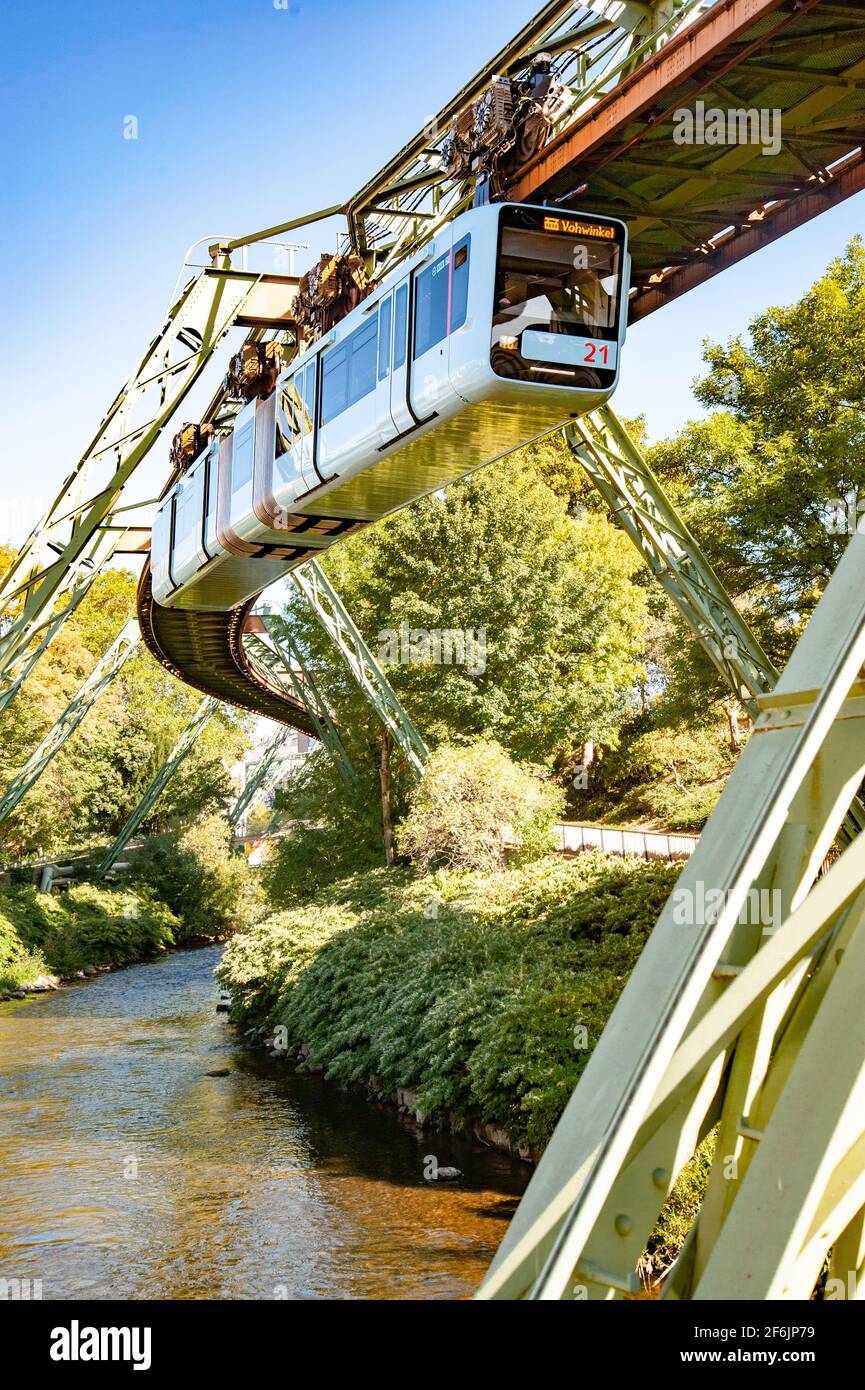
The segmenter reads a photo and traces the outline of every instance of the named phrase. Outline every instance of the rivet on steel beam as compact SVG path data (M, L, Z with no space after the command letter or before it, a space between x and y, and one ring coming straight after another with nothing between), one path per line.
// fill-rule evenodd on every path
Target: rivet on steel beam
M740 1116L737 1126L737 1132L741 1137L758 1143L763 1137L764 1131L756 1128L751 1125L747 1117Z
M712 973L714 979L729 981L741 974L744 966L720 962L715 968Z

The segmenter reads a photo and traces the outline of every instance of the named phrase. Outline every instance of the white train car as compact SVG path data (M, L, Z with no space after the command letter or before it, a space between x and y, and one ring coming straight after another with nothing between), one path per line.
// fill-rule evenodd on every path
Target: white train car
M463 213L322 338L301 353L280 376L270 397L246 404L229 435L215 442L195 460L163 503L154 522L151 556L153 596L163 606L208 610L232 608L333 542L605 402L615 390L626 323L629 275L626 225L615 219L520 204L494 204Z

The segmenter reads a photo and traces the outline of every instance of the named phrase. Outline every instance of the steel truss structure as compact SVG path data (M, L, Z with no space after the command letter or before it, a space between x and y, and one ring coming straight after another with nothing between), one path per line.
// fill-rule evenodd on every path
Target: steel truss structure
M263 751L260 759L251 775L247 777L240 793L228 816L229 823L235 831L242 825L244 818L256 801L263 797L276 785L280 770L280 756L291 734L290 730L284 727L279 727Z
M482 68L385 166L344 202L214 246L213 253L229 255L239 249L336 216L345 220L344 246L366 257L372 280L383 278L409 257L443 225L472 204L475 192L474 179L447 177L443 149L452 119L487 88L494 75L518 76L526 72L536 57L544 52L553 58L553 71L564 88L563 99L552 128L555 135L568 126L580 112L591 107L603 93L652 57L703 8L704 0L566 0L553 0Z
M568 428L568 443L730 687L756 718L754 732L595 1049L481 1289L480 1298L616 1298L637 1290L636 1265L660 1207L698 1144L716 1128L715 1156L705 1199L663 1296L674 1298L807 1298L830 1250L833 1274L858 1294L865 1268L865 1033L858 999L865 970L865 852L861 835L817 878L841 827L863 823L852 802L864 772L865 538L856 534L780 679L613 413L608 409ZM553 0L371 180L341 204L211 247L212 265L192 276L76 469L0 585L0 711L108 560L129 540L121 493L230 328L291 334L292 276L262 276L245 269L246 248L328 217L345 217L344 247L363 254L373 281L392 271L476 196L474 179L448 179L444 149L449 123L498 74L523 77L538 53L549 52L566 95L548 143L507 181L504 197L616 212L629 222L634 265L630 319L636 320L865 186L862 134L865 7L840 0L646 0L585 0L581 5ZM194 616L162 613L152 648L181 677L196 655L197 685L224 654L226 698L261 676L246 705L278 718L282 690L289 719L324 734L332 756L339 736L309 671L272 614L249 626L247 609L220 616L204 643ZM422 773L427 749L320 567L310 561L294 580L416 773ZM699 99L783 112L778 156L765 160L761 145L674 145L674 114ZM107 875L217 706L207 696L98 869ZM203 418L219 428L237 406L219 389Z
M205 697L198 706L166 759L160 767L140 800L128 818L119 834L100 862L95 872L96 879L103 879L110 872L146 817L155 805L170 780L192 748L197 739L219 707L219 701L211 697Z
M133 618L127 622L35 750L11 780L0 799L0 824L13 814L21 800L38 779L99 698L139 648L140 636L137 620Z
M733 693L753 714L757 713L757 698L773 689L778 674L723 587L694 538L664 492L634 441L608 405L568 426L564 432L566 442L609 507L612 518L627 532L649 567L689 625L702 647Z
M281 614L263 607L261 613L268 640L266 644L258 634L257 641L262 657L272 673L285 683L291 693L308 712L316 736L332 760L348 792L353 795L358 791L359 785L357 775L329 707L300 648L293 638L289 628Z
M427 747L341 599L316 561L309 560L291 574L315 616L341 654L353 678L393 738L413 772L418 776L422 776L428 756Z
M134 545L134 528L123 525L120 499L126 485L206 366L221 341L234 325L279 321L280 312L288 313L287 293L294 290L297 279L233 270L227 257L218 266L206 268L189 280L133 373L108 410L92 442L0 584L0 607L5 619L0 642L0 711L9 702L26 674L80 602L98 572L114 554Z
M610 1298L637 1290L636 1264L664 1199L705 1134L717 1126L714 1162L702 1207L665 1289L675 1298L809 1298L828 1251L854 1283L862 1269L862 1209L865 1202L865 1033L860 1003L865 956L865 846L859 836L818 882L817 876L865 771L865 607L865 536L856 533L774 691L757 697L760 714L754 731L614 1010L521 1203L479 1297Z

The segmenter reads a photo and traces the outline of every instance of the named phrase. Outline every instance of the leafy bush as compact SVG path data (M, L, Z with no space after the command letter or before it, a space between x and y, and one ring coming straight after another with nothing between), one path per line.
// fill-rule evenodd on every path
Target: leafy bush
M481 740L464 747L441 746L430 757L425 775L414 790L406 818L398 828L397 841L400 854L407 856L421 874L439 868L495 871L506 866L506 844L513 841L524 863L551 849L551 828L563 810L563 796L555 789L512 761L498 743Z
M164 834L149 841L144 854L135 869L135 881L143 885L167 904L178 920L178 941L195 936L220 936L249 923L255 916L258 900L257 882L244 858L233 850L231 829L224 817L213 814L193 824L179 839L174 834Z
M654 1274L659 1275L670 1267L677 1255L698 1213L704 1197L715 1148L717 1131L713 1130L705 1139L681 1171L662 1209L647 1243L646 1258Z
M74 885L62 894L44 894L29 886L0 892L0 987L8 988L31 982L43 974L69 975L88 966L117 965L150 957L174 943L175 917L165 905L140 892L105 889L85 883Z
M419 1109L430 1118L503 1125L516 1145L544 1146L675 880L677 869L590 853L571 860L548 858L524 867L487 875L450 870L422 880L382 869L359 875L322 892L307 905L276 914L232 938L219 967L219 977L232 994L232 1011L237 1021L285 1026L290 1047L305 1043L329 1076L347 1082L379 1078L387 1088L415 1087Z
M274 907L286 907L308 900L324 887L366 869L382 865L385 858L382 831L378 769L365 765L355 746L353 756L359 786L354 794L349 793L328 753L322 748L311 751L296 774L275 793L274 807L283 831L262 871L262 882L267 899ZM402 809L402 797L397 786L393 789L394 807Z
M354 836L346 828L335 825L312 826L297 824L292 826L274 843L271 856L262 868L262 886L268 902L279 908L308 901L326 887L356 872L370 869L382 863L382 850Z
M702 828L720 795L731 766L731 753L722 722L699 725L677 719L671 724L663 723L664 710L657 710L651 727L645 728L645 721L637 721L624 733L619 748L607 753L592 766L589 793L583 793L571 803L581 819L600 818L615 824L649 824L671 830L696 831Z

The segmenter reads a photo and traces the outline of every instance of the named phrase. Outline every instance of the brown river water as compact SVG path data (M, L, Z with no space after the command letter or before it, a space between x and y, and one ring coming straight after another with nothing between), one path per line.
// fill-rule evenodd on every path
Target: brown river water
M238 1043L224 1016L214 1013L219 991L213 978L219 947L180 953L0 1008L0 1278L40 1280L43 1299L88 1298L158 1299L448 1299L468 1297L478 1285L528 1177L527 1166L460 1139L409 1128L394 1112L316 1078L306 1078ZM426 1183L423 1158L431 1154L465 1174L456 1184ZM229 1076L207 1077L206 1072L225 1068Z

